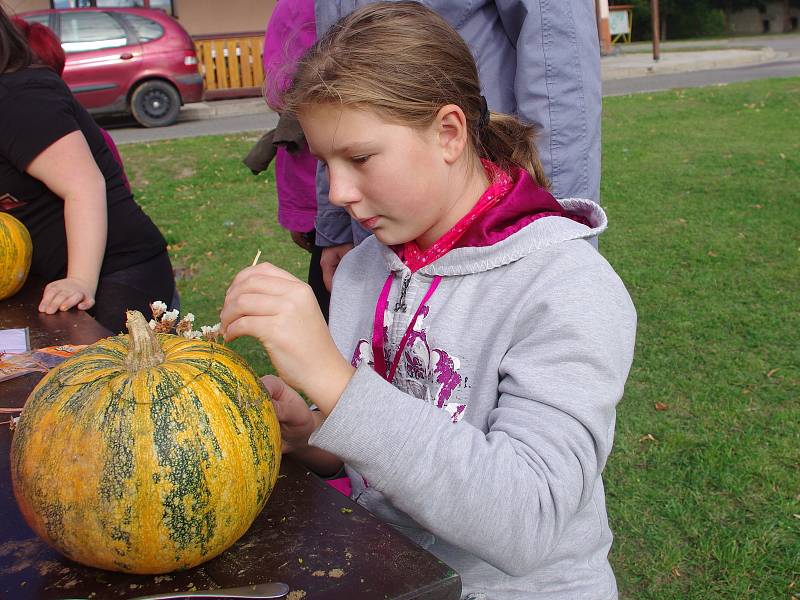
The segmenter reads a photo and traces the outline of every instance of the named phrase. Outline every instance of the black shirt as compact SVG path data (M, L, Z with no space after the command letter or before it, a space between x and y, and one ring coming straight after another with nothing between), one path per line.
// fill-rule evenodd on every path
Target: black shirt
M166 242L158 229L136 203L123 181L120 168L93 119L75 99L61 78L48 68L29 68L19 71L0 75L0 210L5 210L21 221L29 230L33 243L33 259L31 271L49 281L66 277L67 248L64 218L64 202L37 179L24 171L38 155L67 134L79 130L83 133L99 168L105 179L108 211L108 234L101 275L106 275L143 262L166 251Z

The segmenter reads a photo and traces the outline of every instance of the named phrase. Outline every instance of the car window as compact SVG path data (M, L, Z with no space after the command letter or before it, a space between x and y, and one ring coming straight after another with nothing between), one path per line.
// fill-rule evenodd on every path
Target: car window
M174 15L173 8L172 4L173 4L172 0L150 0L150 8L156 9L160 9L164 11L170 15Z
M59 9L68 8L81 8L88 7L92 6L91 0L52 0L53 8Z
M164 29L160 24L150 19L136 15L125 13L121 13L125 20L131 25L135 32L137 37L140 42L147 42L159 39L164 35Z
M112 17L104 12L93 12L69 13L61 13L61 40L63 49L68 53L126 46L128 42L126 33L122 26Z
M137 7L141 8L145 7L144 0L97 0L96 7Z
M24 20L29 23L38 23L49 27L49 14L38 14L36 15L28 15L23 17Z

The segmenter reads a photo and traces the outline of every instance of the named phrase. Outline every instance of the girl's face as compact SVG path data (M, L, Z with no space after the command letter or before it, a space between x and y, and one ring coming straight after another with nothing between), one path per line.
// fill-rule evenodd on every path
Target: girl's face
M457 182L452 150L454 132L437 119L428 129L420 130L387 121L372 111L331 104L305 106L298 115L311 152L326 165L330 184L329 197L332 204L342 207L387 246L415 240L423 248L427 248L470 210L471 204L461 211L463 186L450 185Z

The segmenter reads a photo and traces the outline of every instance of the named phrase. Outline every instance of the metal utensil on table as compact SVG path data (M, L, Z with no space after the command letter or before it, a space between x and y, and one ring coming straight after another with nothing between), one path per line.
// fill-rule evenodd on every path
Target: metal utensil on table
M288 585L281 583L264 583L233 588L222 588L215 590L197 590L142 596L138 596L129 600L165 600L177 598L230 598L253 599L277 599L285 597L289 591Z
M141 596L129 599L132 600L165 600L177 598L220 598L231 599L235 598L244 599L277 599L285 597L289 593L289 588L287 584L272 582L232 588L223 588L215 590L198 590Z

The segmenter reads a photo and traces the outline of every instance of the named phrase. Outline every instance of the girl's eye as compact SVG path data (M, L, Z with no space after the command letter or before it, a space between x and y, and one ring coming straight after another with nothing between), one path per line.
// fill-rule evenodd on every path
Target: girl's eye
M363 164L367 162L370 157L370 155L365 155L361 156L351 157L352 162L356 163L357 164Z

